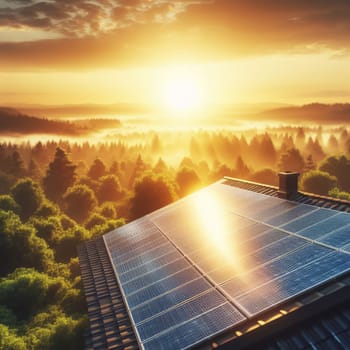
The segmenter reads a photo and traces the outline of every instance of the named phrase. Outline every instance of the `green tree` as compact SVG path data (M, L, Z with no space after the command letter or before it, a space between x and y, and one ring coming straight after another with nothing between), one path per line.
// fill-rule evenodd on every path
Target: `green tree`
M26 350L27 348L24 339L21 337L16 336L16 334L5 325L4 324L0 324L0 349L7 350Z
M259 170L255 172L250 176L250 180L256 182L274 186L277 186L278 184L278 177L276 171L273 170L269 168L267 168L265 169Z
M66 263L70 261L70 259L76 257L77 253L76 247L81 243L86 240L91 238L91 234L84 227L77 225L73 226L75 227L69 229L65 231L64 235L56 236L56 241L54 242L55 248L55 256L57 261Z
M189 194L199 188L201 184L200 179L198 175L194 169L184 168L182 168L177 172L176 177L176 181L179 187L179 192L180 196L184 196Z
M105 202L100 206L99 213L104 217L110 219L115 219L117 216L116 208L112 202Z
M106 202L107 201L117 201L121 199L123 195L123 194L119 180L115 175L108 175L101 178L100 179L100 185L97 192L97 196L100 203Z
M37 211L35 213L36 216L43 217L48 217L58 215L60 214L60 210L58 206L54 203L46 199L41 203L41 204Z
M7 194L10 188L15 182L16 181L15 177L12 176L0 170L0 194Z
M109 169L109 173L113 175L117 175L117 177L120 171L120 167L118 162L117 161L113 161Z
M170 182L165 180L163 177L153 178L150 176L145 176L142 180L137 183L135 187L135 194L131 201L131 214L133 218L137 218L145 215L170 203L176 198L174 187Z
M11 189L10 192L12 196L16 202L20 207L20 215L22 220L26 221L32 215L36 212L44 200L45 198L43 193L39 185L30 178L20 179Z
M88 217L95 208L97 204L97 201L94 192L90 188L85 185L76 185L69 188L63 197L65 211L69 216L78 222L81 223Z
M301 173L303 170L305 165L303 157L301 155L299 150L295 148L291 148L281 155L279 163L279 167L280 171L292 171Z
M74 165L68 157L67 153L62 149L58 147L55 154L54 159L49 165L47 170L46 175L43 179L43 184L45 192L48 198L54 201L59 203L62 196L68 188L74 184L76 179L76 165Z
M338 199L350 201L350 194L349 192L341 191L340 190L338 187L334 187L336 188L331 189L328 193L331 197L338 198Z
M24 163L20 154L16 149L12 154L12 155L7 158L7 172L17 178L25 176L26 172L25 168Z
M47 275L32 269L19 268L14 272L1 280L0 285L0 304L5 305L13 311L20 320L27 319L37 311L43 308L48 304L49 288L49 279Z
M236 162L234 172L235 176L238 177L246 178L250 173L250 171L248 167L244 161L243 160L241 156L238 156Z
M301 179L301 187L304 191L317 194L324 195L328 195L328 192L332 189L337 186L337 181L336 177L330 175L329 173L317 170L313 170L304 174Z
M87 175L92 179L95 180L97 180L101 177L105 175L106 175L106 167L102 160L98 158L96 159L95 159L93 163L90 167Z
M36 232L37 236L44 239L48 244L52 245L52 241L53 241L55 237L60 236L64 234L64 231L62 227L61 222L59 217L55 216L56 217L51 217L47 218L43 217L34 217L30 220L30 224L33 225L36 230Z
M84 339L83 334L87 326L87 322L85 318L74 319L61 312L62 313L53 316L49 314L46 316L40 313L41 320L36 322L36 324L28 333L27 337L28 341L27 340L28 345L31 344L30 348L36 350L48 349L53 350L71 350L82 349L84 346Z
M34 180L34 181L38 181L42 178L42 174L41 170L38 165L36 161L33 159L31 159L28 165L28 169L27 170L28 176Z
M92 228L97 225L102 225L106 223L107 219L103 216L97 213L94 213L86 220L85 227L90 230Z
M313 160L312 154L311 154L307 157L304 169L304 172L307 172L312 170L316 170L316 165L314 161Z
M4 324L11 327L12 325L12 327L16 326L17 320L16 316L11 309L10 310L7 306L1 305L0 306L0 324Z
M158 174L166 173L168 170L168 168L166 164L162 158L159 158L157 162L153 168L153 172L154 172Z
M19 214L20 210L20 207L13 198L9 195L0 195L0 209L6 211L11 211L17 214Z
M338 181L339 188L344 191L350 192L350 160L343 155L338 157L334 156L326 158L320 165L319 168L322 171L324 171L336 177Z
M7 212L0 210L0 255L2 258L2 262L0 265L0 276L3 276L12 271L17 267L33 267L41 271L45 271L50 263L53 259L53 253L44 240L36 236L34 228L31 226L26 224L22 224L18 216L11 212Z

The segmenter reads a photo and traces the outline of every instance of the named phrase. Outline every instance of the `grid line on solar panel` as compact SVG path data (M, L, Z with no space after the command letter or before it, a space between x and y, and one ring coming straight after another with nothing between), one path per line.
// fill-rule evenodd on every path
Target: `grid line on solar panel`
M139 323L170 309L176 306L184 303L206 292L210 289L212 289L212 285L208 281L202 277L192 280L159 296L149 300L131 309L135 323Z
M150 242L149 240L146 244L142 245L144 246L133 245L131 249L123 254L119 254L118 252L114 252L112 256L113 258L116 263L120 263L128 260L144 253L147 251L154 249L154 248L163 244L168 243L168 240L164 237L160 237Z
M192 268L185 269L179 272L150 285L145 288L135 291L128 295L128 300L130 308L132 308L141 303L151 299L167 292L188 282L196 279L201 276L196 269Z
M209 339L214 335L218 335L246 320L246 318L235 309L229 302L197 317L174 328L150 339L144 343L144 350L151 350L155 349L162 350L169 350L188 349L191 347L199 345Z
M301 217L298 217L291 221L280 227L281 228L290 232L292 232L296 233L316 223L318 223L330 217L334 216L339 213L339 212L329 209L322 208L318 208L318 209L311 213L305 215Z
M345 246L350 243L350 224L333 231L319 238L318 241L332 246L337 248L341 248Z
M271 282L265 284L252 291L248 291L235 299L239 304L253 316L290 299L306 291L314 288L329 281L330 279L338 277L350 270L350 260L347 254L343 254L338 252L333 252L320 259L305 265Z
M123 284L124 291L126 295L146 287L163 279L181 271L191 266L187 260L183 258L162 267L156 270L143 275L128 282Z
M157 315L151 319L140 323L138 326L139 334L142 341L146 341L147 339L151 338L157 334L160 334L169 330L196 317L220 306L227 303L227 300L216 289L212 289L207 292L196 297L189 301Z
M326 234L331 232L350 223L350 215L346 213L339 213L334 216L328 218L324 220L318 222L298 232L299 235L315 240Z
M252 291L267 283L269 283L290 273L301 267L305 266L325 257L327 255L332 253L333 251L324 247L316 245L309 244L275 259L265 264L258 266L253 269L232 279L222 284L222 287L230 296L236 298L247 292L245 291L249 281L250 286L254 282L254 288L249 290Z
M145 273L153 271L155 269L172 262L179 259L183 258L183 255L177 250L175 250L171 252L161 256L153 260L146 264L136 267L125 272L118 275L123 283Z
M112 247L116 249L119 249L126 246L130 245L131 243L136 244L142 244L142 241L146 240L152 236L152 235L159 234L159 230L154 226L142 231L140 230L136 233L132 235L127 233L125 237L118 234L116 239L109 239L108 244Z
M274 216L267 220L263 220L267 223L273 226L278 227L285 223L287 223L294 219L296 218L294 217L299 217L313 212L318 209L317 208L313 206L302 204L299 205L281 214Z
M308 244L307 242L301 239L296 239L296 237L290 236L271 244L256 251L249 255L247 255L241 259L240 264L242 266L248 271L252 269L256 266L265 264L273 261L278 258L290 253ZM236 269L233 269L231 265L225 265L206 272L206 274L214 283L219 285L227 281L236 276L240 271Z
M171 252L176 250L176 248L170 243L166 243L152 249L151 249L145 253L138 256L134 258L131 258L126 261L121 262L123 263L116 264L113 259L113 263L116 265L116 269L119 273L123 273L135 268L143 264L148 263L164 255L171 253Z

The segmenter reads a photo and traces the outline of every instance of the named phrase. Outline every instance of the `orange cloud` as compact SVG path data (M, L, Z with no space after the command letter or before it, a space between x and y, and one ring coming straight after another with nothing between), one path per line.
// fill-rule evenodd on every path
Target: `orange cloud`
M0 43L0 68L15 69L41 68L56 69L88 69L94 67L116 67L126 65L153 64L184 61L205 61L227 59L244 55L255 55L279 52L305 52L325 48L347 51L350 45L348 39L350 32L350 2L346 0L286 0L282 2L271 0L195 0L191 1L145 0L105 0L101 1L73 0L58 0L50 2L30 0L15 1L16 6L0 7L0 26L40 28L49 32L59 32L65 38L21 43Z

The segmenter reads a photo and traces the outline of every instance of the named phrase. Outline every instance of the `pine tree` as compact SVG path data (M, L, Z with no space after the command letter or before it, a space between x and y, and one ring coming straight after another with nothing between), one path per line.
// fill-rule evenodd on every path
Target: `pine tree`
M43 179L43 184L45 192L48 198L54 201L59 202L63 194L66 192L67 188L73 185L76 179L76 165L74 165L68 157L67 153L62 149L58 147L55 154L54 159L49 165L47 170L46 175Z

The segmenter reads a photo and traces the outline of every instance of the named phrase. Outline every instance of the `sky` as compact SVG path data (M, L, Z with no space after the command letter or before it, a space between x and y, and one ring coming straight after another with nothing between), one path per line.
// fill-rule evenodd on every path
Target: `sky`
M43 104L82 104L86 103L107 104L117 103L158 104L165 103L182 106L171 96L189 91L190 99L203 106L246 103L272 103L303 104L313 102L333 103L350 101L350 1L344 0L110 0L0 0L0 105Z

